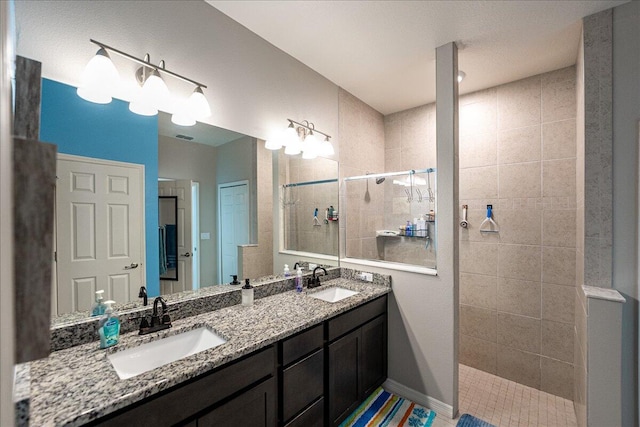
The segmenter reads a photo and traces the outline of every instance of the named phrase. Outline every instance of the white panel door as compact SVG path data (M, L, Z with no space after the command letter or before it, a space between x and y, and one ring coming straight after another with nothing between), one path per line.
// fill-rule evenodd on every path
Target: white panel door
M112 299L119 303L135 301L140 287L145 283L143 218L144 178L144 166L73 156L60 155L57 164L56 209L57 265L57 314L90 309L96 290L105 290L105 299Z
M238 245L249 244L249 226L248 213L249 209L248 184L238 184L240 185L219 186L219 204L220 226L219 232L221 253L220 256L220 279L221 283L227 283L231 280L230 276L238 274Z
M164 196L177 196L177 231L178 253L177 263L178 265L178 280L161 280L161 294L167 294L179 292L192 289L192 257L194 252L197 248L192 247L192 181L190 180L177 180L175 181L159 181L159 195Z

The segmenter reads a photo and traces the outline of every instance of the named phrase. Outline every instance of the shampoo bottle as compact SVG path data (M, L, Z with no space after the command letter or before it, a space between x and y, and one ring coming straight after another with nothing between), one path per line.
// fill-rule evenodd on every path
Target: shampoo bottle
M105 301L106 308L105 312L99 323L98 331L100 339L100 348L105 348L110 347L118 343L120 328L120 323L118 317L114 315L112 305L116 301Z
M288 264L285 264L284 267L284 277L286 278L290 277L290 270Z
M250 284L250 279L246 278L248 279L245 279L245 285L242 287L241 292L241 300L242 298L241 304L244 306L250 306L253 304L254 298L254 290L252 286Z
M296 286L296 292L302 292L303 288L303 274L302 267L299 267L297 270L295 282Z
M91 316L99 316L104 314L106 309L106 305L103 301L103 296L104 290L99 290L95 292L96 296L95 302L92 304L91 311Z

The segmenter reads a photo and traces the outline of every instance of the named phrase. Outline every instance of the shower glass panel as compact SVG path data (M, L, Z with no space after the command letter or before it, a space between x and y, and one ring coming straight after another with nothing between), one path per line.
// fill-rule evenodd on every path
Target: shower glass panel
M437 218L436 203L436 176L434 167L424 169L349 177L344 179L345 189L345 210L346 257L351 258L405 264L436 269L436 231L435 222Z

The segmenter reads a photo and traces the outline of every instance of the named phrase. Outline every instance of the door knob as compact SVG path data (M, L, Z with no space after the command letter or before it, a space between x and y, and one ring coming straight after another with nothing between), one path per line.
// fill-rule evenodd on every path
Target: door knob
M180 256L189 257L191 256L191 253L187 252L183 254Z
M123 267L126 269L134 269L138 267L140 265L136 263L132 263L128 266Z

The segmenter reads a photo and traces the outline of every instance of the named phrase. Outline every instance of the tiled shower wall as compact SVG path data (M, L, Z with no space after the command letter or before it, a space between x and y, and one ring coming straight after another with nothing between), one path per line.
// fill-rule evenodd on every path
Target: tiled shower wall
M342 178L382 172L385 164L385 136L383 115L378 112L343 89L339 89L339 121L340 151L339 155L341 195L340 210L346 209L346 218L349 235L345 233L344 211L339 221L341 240L340 253L355 258L371 259L377 257L377 247L375 231L383 226L383 196L381 186L376 186L374 180L370 180L368 187L370 194L366 195L366 182L361 181L344 191Z
M570 67L460 97L460 203L469 205L469 228L460 231L460 362L465 364L565 398L573 399L574 304L576 225L576 120L575 67ZM485 234L478 232L488 204L493 204L493 215L500 228L498 234Z

